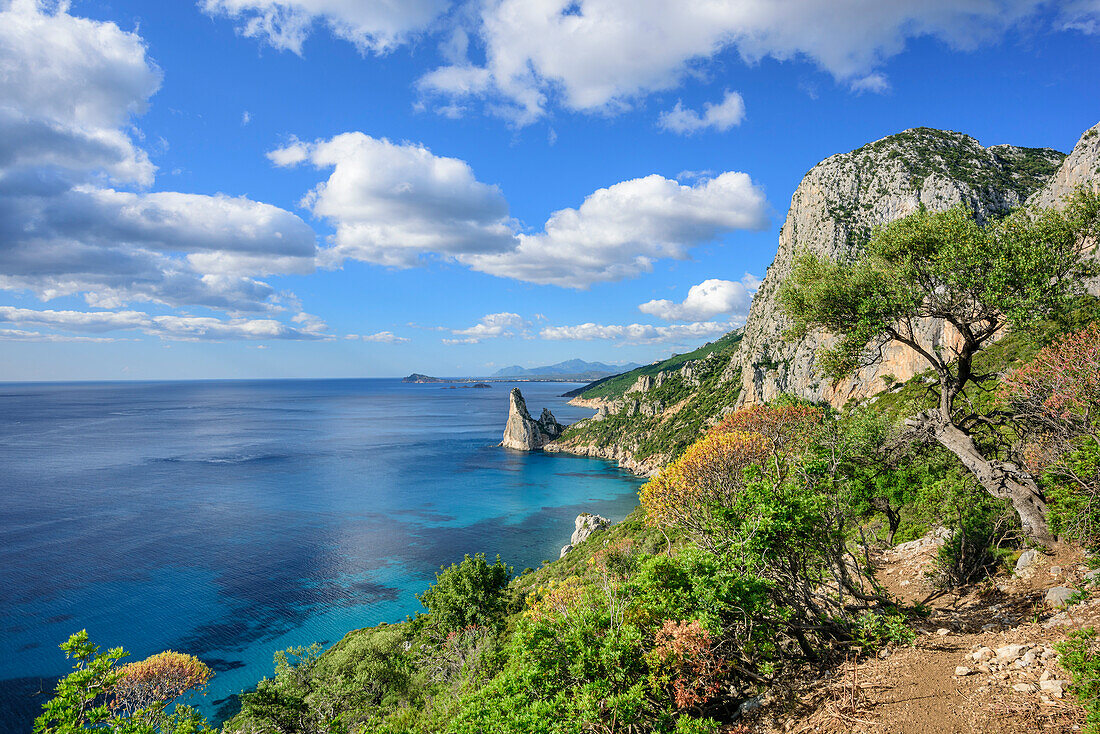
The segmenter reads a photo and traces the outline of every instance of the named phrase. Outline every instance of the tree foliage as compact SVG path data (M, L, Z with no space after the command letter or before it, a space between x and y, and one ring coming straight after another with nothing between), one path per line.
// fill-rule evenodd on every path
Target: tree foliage
M807 252L797 257L793 271L779 289L780 304L794 322L794 336L819 327L841 337L837 345L819 354L820 365L828 375L837 379L874 360L884 343L896 340L920 352L937 370L946 369L961 351L919 343L917 324L921 318L942 319L959 331L963 340L983 344L1007 324L1022 329L1053 311L1065 309L1085 278L1098 272L1095 264L1081 257L1100 228L1100 196L1080 191L1065 211L1020 209L1002 219L982 225L961 205L944 212L918 211L875 231L865 253L851 263L837 263Z
M119 677L113 688L114 700L111 707L131 713L159 706L188 692L204 688L213 674L210 668L193 656L172 651L165 651L140 661L128 664L121 668Z
M169 702L186 692L203 688L212 674L209 668L193 657L169 652L160 654L141 662L118 667L116 663L128 655L122 648L112 648L104 653L90 641L86 630L82 630L60 645L68 658L75 661L72 672L59 681L53 698L48 701L34 725L34 734L73 734L86 731L102 731L117 734L214 734L201 716L191 708L177 705L171 713L165 709Z
M1000 220L980 223L962 206L936 214L923 209L875 231L865 253L849 264L832 262L812 254L801 254L779 293L780 305L793 320L792 337L817 327L839 337L834 345L818 353L818 365L835 380L879 359L885 345L894 341L915 350L937 374L939 407L910 419L913 429L949 448L992 496L1011 500L1026 532L1044 544L1054 541L1046 517L1046 500L1034 477L997 454L1005 448L997 432L987 430L996 422L974 410L962 392L994 377L974 372L974 356L1008 327L1025 329L1051 313L1067 309L1086 278L1099 272L1097 262L1085 257L1100 230L1100 194L1080 190L1063 209L1020 209ZM930 319L945 323L942 338L924 336ZM980 447L973 436L984 431L993 446Z
M1084 329L1067 335L1040 351L1032 362L1013 371L1004 378L999 390L1002 401L1014 418L1024 444L1022 451L1031 470L1042 474L1056 500L1052 511L1060 531L1094 545L1100 542L1100 323L1094 323Z
M482 553L471 557L468 553L460 563L441 568L433 584L417 598L428 611L432 624L445 633L473 625L495 627L499 625L508 609L509 601L506 591L513 570L504 564L498 556L494 564L489 564Z

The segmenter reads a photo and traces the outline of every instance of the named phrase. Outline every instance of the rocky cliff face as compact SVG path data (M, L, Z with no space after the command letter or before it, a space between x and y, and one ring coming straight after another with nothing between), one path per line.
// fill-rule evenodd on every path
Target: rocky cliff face
M1066 197L1072 195L1076 188L1083 185L1100 192L1100 123L1097 123L1083 134L1074 148L1046 186L1028 198L1027 204L1040 207L1054 207L1062 205ZM1087 284L1089 292L1100 297L1100 277ZM1094 257L1100 258L1100 249L1093 253Z
M526 404L521 392L518 388L513 388L510 393L509 416L506 425L501 446L518 450L531 451L540 449L551 441L559 437L564 429L554 417L549 409L544 408L538 420L533 419L528 411Z
M807 250L835 260L851 260L859 254L872 229L914 212L922 205L931 210L945 210L962 202L983 219L1021 205L1056 176L1065 156L1057 151L1001 145L984 148L975 139L959 133L917 128L873 142L855 151L830 157L813 168L804 178L792 197L790 209L780 235L778 252L751 306L739 355L724 377L741 383L739 405L767 402L785 391L838 405L883 389L887 375L903 381L926 368L917 355L900 346L889 346L879 362L834 386L815 370L815 352L833 341L823 334L811 334L796 344L785 341L782 334L791 324L778 308L777 288L791 271L795 255ZM940 323L930 321L921 325L923 339L944 343L955 336Z

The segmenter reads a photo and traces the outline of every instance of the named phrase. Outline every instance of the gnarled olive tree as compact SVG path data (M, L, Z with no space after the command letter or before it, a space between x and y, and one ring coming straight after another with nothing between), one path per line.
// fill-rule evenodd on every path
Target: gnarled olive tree
M876 360L887 343L898 342L918 352L938 377L939 406L911 418L907 424L953 452L990 494L1011 501L1027 534L1043 544L1054 542L1045 514L1045 499L1033 476L1013 463L982 452L974 439L974 431L987 417L975 414L959 396L965 388L993 377L974 373L974 356L1005 328L1020 329L1064 307L1082 289L1085 278L1098 273L1097 264L1085 255L1095 247L1100 224L1100 195L1081 190L1061 210L1020 209L1000 220L980 224L962 205L939 214L921 210L875 231L863 255L849 263L838 263L810 254L802 254L779 292L781 306L794 322L794 338L815 327L840 337L835 346L818 352L818 364L831 378L839 379ZM958 337L934 341L921 337L920 321L936 319L952 326Z

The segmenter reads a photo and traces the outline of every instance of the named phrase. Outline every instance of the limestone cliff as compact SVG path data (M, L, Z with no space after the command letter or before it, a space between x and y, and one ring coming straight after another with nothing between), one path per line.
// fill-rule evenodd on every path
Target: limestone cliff
M1026 204L1041 207L1057 206L1079 186L1090 185L1095 190L1100 190L1100 122L1083 133L1073 150L1066 158L1047 184L1028 199Z
M1100 123L1085 131L1072 151L1067 157L1046 186L1031 196L1026 203L1030 206L1049 207L1059 207L1079 186L1085 186L1100 192ZM1100 277L1088 283L1088 291L1094 295L1100 296ZM1100 257L1100 250L1093 252L1095 257Z
M509 415L504 432L501 446L514 449L528 451L538 450L561 435L563 428L554 417L549 409L544 408L538 420L533 419L528 411L525 401L519 388L513 388L510 393Z
M777 287L790 274L795 256L805 250L836 260L851 260L859 254L873 228L912 213L922 205L937 212L962 203L984 219L1020 205L1049 181L1066 156L1056 151L1001 145L985 148L968 135L918 127L880 140L848 153L832 156L810 170L797 188L779 238L778 252L751 306L738 358L725 377L741 384L739 404L767 402L785 391L839 405L882 389L889 376L903 381L926 368L917 355L899 345L888 346L881 361L834 386L815 370L815 352L833 341L821 333L813 334L794 344L782 338L791 322L778 310ZM921 325L923 338L941 343L949 342L954 336L939 323L930 321Z

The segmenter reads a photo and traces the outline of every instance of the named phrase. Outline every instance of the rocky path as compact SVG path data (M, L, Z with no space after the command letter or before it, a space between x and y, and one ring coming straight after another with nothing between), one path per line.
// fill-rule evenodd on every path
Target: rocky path
M931 602L932 611L912 645L886 649L875 659L848 662L800 694L803 710L792 718L773 713L761 716L750 731L775 733L854 732L882 734L996 734L1014 732L1079 732L1084 726L1084 714L1068 691L1070 675L1060 666L1053 646L1064 639L1069 631L1090 626L1100 627L1100 589L1092 591L1100 574L1088 572L1078 551L1065 551L1052 557L1035 554L1015 574L980 583L956 595L943 595ZM878 574L895 594L911 604L924 599L931 588L924 579L940 539L932 535L882 555ZM1065 599L1077 589L1086 590L1066 608ZM1069 591L1049 594L1050 589L1065 589Z

